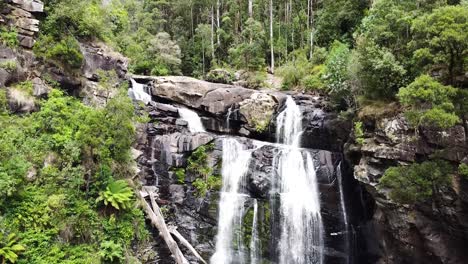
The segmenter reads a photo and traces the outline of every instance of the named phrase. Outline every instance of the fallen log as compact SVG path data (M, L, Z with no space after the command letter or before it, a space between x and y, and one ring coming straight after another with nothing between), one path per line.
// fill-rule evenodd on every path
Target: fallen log
M142 204L144 210L150 218L152 224L157 228L168 247L174 258L177 264L190 264L184 256L177 244L171 235L164 220L164 218L160 210L158 205L156 204L154 196L152 192L148 192L152 206L151 207L148 203L138 191L137 194Z
M199 259L202 263L207 264L207 263L196 250L180 233L176 228L177 227L169 226L169 232L177 238L180 242L183 245L192 252L193 255Z

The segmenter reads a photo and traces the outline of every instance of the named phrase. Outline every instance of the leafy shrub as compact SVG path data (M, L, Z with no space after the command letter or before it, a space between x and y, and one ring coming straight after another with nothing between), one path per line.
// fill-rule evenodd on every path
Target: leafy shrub
M218 83L231 84L232 84L235 78L233 73L228 70L224 69L214 69L216 70L211 70L207 75L205 79L210 82Z
M103 201L106 206L110 204L113 207L118 210L122 209L126 209L130 208L133 195L133 191L125 180L118 180L112 182L108 184L105 191L100 192L99 196L96 201L97 202Z
M356 143L360 144L358 145L363 145L364 143L364 138L363 123L359 121L355 122L354 123L354 135Z
M340 42L335 41L332 45L325 64L325 73L323 77L329 94L336 105L340 105L351 106L352 104L351 88L349 84L348 64L351 54L348 46Z
M400 87L404 86L407 71L389 50L383 47L379 46L373 41L368 39L361 38L357 40L356 54L359 65L356 74L358 80L359 80L361 92L368 98L373 99L390 99L394 97Z
M177 182L181 184L185 183L185 169L183 168L176 168L174 172L176 176L177 180Z
M0 43L7 46L11 48L15 48L19 46L18 34L17 33L14 29L7 29L4 27L0 27Z
M66 36L62 39L56 40L52 36L48 35L42 35L37 41L34 46L34 51L37 56L55 62L57 62L61 65L73 69L77 69L81 67L83 60L83 56L80 50L79 44L77 40L72 36Z
M6 89L1 89L0 87L0 116L4 114L8 113L8 102L6 93Z
M323 65L318 65L313 67L308 75L301 79L301 86L307 90L310 91L314 90L319 91L325 91L326 89L326 85L324 82L325 66Z
M459 120L459 119L455 112L455 107L452 99L457 93L457 89L450 86L444 86L429 76L427 75L422 75L409 85L406 87L399 90L398 97L401 104L411 108L410 110L406 111L406 115L411 124L415 126L428 126L440 128L448 128L454 126Z
M18 243L18 239L16 235L17 234L11 233L9 235L2 233L4 232L0 232L0 260L4 263L16 263L18 256L19 253L25 250L24 246Z
M112 263L118 262L119 264L124 258L124 254L122 246L112 241L103 241L100 246L100 249L99 254L103 260Z
M186 173L190 173L198 178L192 183L195 188L199 197L205 196L209 190L219 189L221 186L221 177L218 175L214 175L214 169L208 165L208 151L212 151L214 147L213 143L201 146L194 151L188 159L188 165L186 169Z
M463 163L459 165L458 170L459 174L465 178L468 179L468 164L464 163Z
M410 204L423 201L436 194L440 188L446 186L450 183L450 179L449 175L452 171L451 165L444 161L439 160L435 161L428 161L418 164L417 163L407 166L391 167L387 169L384 175L380 180L380 188L390 188L390 198L399 203Z
M14 59L10 59L12 60L6 60L2 62L0 62L0 68L4 69L9 72L12 72L16 70L18 66L17 63L18 62Z

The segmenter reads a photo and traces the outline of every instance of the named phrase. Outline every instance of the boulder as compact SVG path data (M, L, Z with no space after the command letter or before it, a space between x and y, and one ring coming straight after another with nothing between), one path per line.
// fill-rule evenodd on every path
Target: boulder
M15 4L21 8L22 9L29 12L36 13L40 13L44 12L44 5L42 1L38 0L11 0L11 2Z
M119 78L124 78L127 73L128 59L123 56L119 53L112 51L112 49L106 45L102 43L81 43L80 48L84 58L84 62L82 68L83 73L84 77L88 79L93 81L97 81L97 70L111 71L115 71Z
M255 92L247 99L239 103L239 113L246 119L249 130L255 130L261 132L265 130L268 126L278 106L278 103L273 96L265 93Z
M32 80L33 86L33 95L36 97L43 97L47 95L50 91L52 89L39 78L38 79L37 77Z

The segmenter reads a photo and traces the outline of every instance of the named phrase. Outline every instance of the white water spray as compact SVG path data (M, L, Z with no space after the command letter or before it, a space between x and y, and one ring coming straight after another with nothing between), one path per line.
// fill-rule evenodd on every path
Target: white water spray
M249 195L240 192L245 185L245 176L248 170L248 165L250 161L252 150L245 150L242 144L236 140L231 138L223 139L223 155L222 166L223 184L219 206L218 233L216 239L216 251L211 259L211 263L216 264L243 263L244 259L243 245L240 232L238 231L234 241L235 230L241 228L242 222L242 218L244 214L244 204ZM234 248L233 241L236 243ZM236 246L237 250L234 249Z
M258 261L258 239L259 241L258 232L258 204L257 199L254 199L253 204L253 214L252 227L252 231L250 245L250 263L252 264L256 264Z
M300 110L291 97L288 97L286 101L286 107L282 113L277 117L277 136L278 142L290 145L279 153L278 160L278 170L279 178L277 184L279 195L280 224L281 232L278 248L279 252L279 264L308 264L315 263L319 264L323 262L323 228L320 213L320 202L315 170L312 158L309 153L304 153L299 149L302 130L302 115Z
M206 132L206 131L202 123L200 118L197 113L189 109L185 108L179 108L178 110L181 118L188 122L188 126L190 133Z
M132 86L128 91L128 95L134 100L141 101L145 103L143 104L148 104L152 99L150 94L149 94L144 91L144 85L136 82L134 79L131 79Z

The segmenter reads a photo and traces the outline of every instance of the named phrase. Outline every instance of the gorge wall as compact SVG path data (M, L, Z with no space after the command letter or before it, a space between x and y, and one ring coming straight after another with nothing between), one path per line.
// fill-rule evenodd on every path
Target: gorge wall
M379 179L387 167L426 159L432 154L438 154L449 160L459 161L466 158L466 137L464 128L460 125L446 132L424 130L418 140L413 140L414 132L408 125L402 115L389 115L385 118L366 122L365 144L358 146L352 139L351 123L341 118L330 108L326 99L318 96L290 93L301 110L303 119L302 147L310 149L316 167L325 233L325 263L463 263L466 256L463 247L466 242L466 180L456 179L452 188L448 188L435 204L399 205L391 201L386 193L376 188ZM223 138L234 136L248 148L253 148L257 139L267 144L253 152L254 162L250 163L247 175L247 189L250 195L258 199L258 207L265 212L265 199L268 195L275 154L279 150L267 142L275 142L277 115L284 110L287 94L273 91L257 91L229 85L215 84L184 77L157 77L133 76L137 81L146 84L146 91L152 94L154 100L148 107L151 120L138 148L145 153L138 159L147 185L157 186L160 193L160 201L166 205L169 224L177 226L207 260L214 253L219 194L215 189L200 197L193 184L197 176L187 173L183 181L177 180L176 169L185 167L192 152L202 145L214 144L208 154L209 165L215 169L214 174L221 174ZM198 113L207 133L190 133L187 123L178 114L179 107L187 107ZM344 227L339 192L341 174L345 205L349 219L349 228ZM251 214L254 207L251 201L245 215ZM165 257L168 253L162 247L160 254Z

